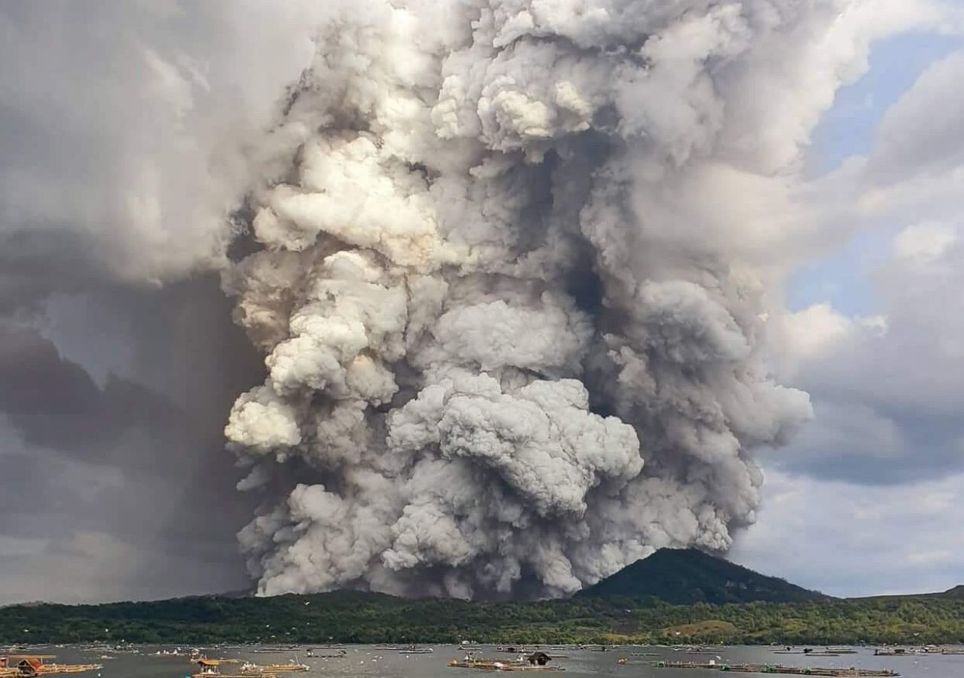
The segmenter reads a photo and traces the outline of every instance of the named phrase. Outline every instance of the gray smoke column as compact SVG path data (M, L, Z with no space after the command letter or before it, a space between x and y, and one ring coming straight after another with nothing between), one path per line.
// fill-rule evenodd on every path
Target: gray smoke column
M831 24L841 2L608 0L357 0L334 4L319 31L316 58L289 93L279 125L252 151L260 175L250 194L250 234L260 246L225 273L224 286L236 299L236 317L266 356L267 381L238 398L226 429L232 447L252 470L241 487L265 492L265 508L239 535L262 595L356 587L401 594L481 597L569 594L664 546L696 546L721 552L731 546L732 530L753 521L763 475L747 455L755 447L781 444L811 412L807 394L772 383L762 361L764 276L739 246L746 225L718 199L739 201L750 183L733 177L771 176L794 162L808 125L763 127L762 106L798 49Z

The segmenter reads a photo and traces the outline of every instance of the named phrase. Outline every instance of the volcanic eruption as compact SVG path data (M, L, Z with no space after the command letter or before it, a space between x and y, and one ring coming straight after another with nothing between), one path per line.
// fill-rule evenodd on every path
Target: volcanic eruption
M822 103L794 113L787 65L835 28L835 3L684 0L358 0L334 3L318 30L315 58L285 95L275 126L249 149L256 171L242 215L248 242L223 275L223 287L236 303L235 317L265 357L267 380L237 398L226 428L230 447L250 471L240 488L263 493L263 507L239 537L260 594L362 588L398 594L472 598L567 595L664 546L727 550L734 530L753 521L763 476L749 455L755 447L781 445L811 413L808 395L772 381L764 362L766 235L726 201L752 200L793 164ZM787 116L764 128L765 117Z

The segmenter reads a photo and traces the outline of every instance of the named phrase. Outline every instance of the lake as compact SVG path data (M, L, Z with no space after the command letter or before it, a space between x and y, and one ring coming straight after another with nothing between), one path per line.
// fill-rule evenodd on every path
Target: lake
M771 647L724 647L698 653L662 647L618 647L605 650L554 647L540 647L551 655L567 655L552 662L565 670L564 676L662 676L666 678L708 678L718 673L696 669L662 669L652 666L658 660L705 662L764 663L797 666L883 668L897 671L906 678L964 678L964 655L913 655L902 657L874 657L872 648L856 648L858 653L829 657L809 657L802 654L778 654ZM312 658L307 656L307 646L275 653L254 653L252 647L208 651L208 656L246 659L258 664L281 663L292 659L312 666L309 672L287 675L326 677L365 676L392 678L458 678L475 675L488 675L484 671L448 668L447 661L464 657L465 652L455 645L425 645L434 649L431 654L403 655L396 650L373 646L345 646L345 656L334 658ZM195 669L186 657L159 657L148 654L158 648L143 648L143 655L116 654L110 659L100 659L102 651L69 646L37 649L37 654L55 654L60 663L101 663L105 666L98 674L103 678L182 678ZM505 659L513 656L496 650L496 646L486 645L474 652L487 658ZM338 651L314 645L315 654L333 654ZM627 657L628 664L617 664L618 657ZM98 672L75 675L96 678Z

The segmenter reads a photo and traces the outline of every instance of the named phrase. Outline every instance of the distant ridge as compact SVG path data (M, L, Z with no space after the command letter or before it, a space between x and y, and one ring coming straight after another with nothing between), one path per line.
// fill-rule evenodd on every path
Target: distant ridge
M942 595L949 597L955 598L959 598L964 599L964 585L958 585L944 592Z
M578 593L576 597L623 597L635 600L656 599L669 603L685 605L702 602L715 604L755 602L759 601L789 603L828 600L829 596L791 584L780 578L766 576L695 549L660 549L650 556L629 565L613 575Z
M124 602L89 605L30 604L5 607L0 615L0 644L128 642L176 645L222 643L311 644L336 643L458 643L467 639L494 644L632 643L639 644L698 643L826 645L858 644L964 644L964 586L937 593L858 599L829 598L696 551L665 551L639 562L571 599L543 601L468 601L453 599L403 599L384 594L350 590L265 597L198 596L147 602ZM669 604L653 604L658 597Z

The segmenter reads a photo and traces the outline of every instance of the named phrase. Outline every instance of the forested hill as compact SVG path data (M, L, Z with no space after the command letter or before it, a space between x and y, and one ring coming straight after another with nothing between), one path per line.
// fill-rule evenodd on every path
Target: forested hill
M141 603L119 603L95 606L31 605L0 609L0 643L84 642L96 640L165 643L263 642L316 644L329 642L454 643L465 639L496 643L716 643L747 644L964 643L964 598L951 593L916 596L844 600L833 599L795 603L769 603L672 605L657 601L630 603L625 598L585 597L543 602L489 603L442 600L410 601L377 594L354 592L337 592L325 594L280 596L273 598L233 598L216 596Z
M637 561L611 576L580 592L577 597L622 597L638 600L652 598L675 604L690 604L703 602L717 604L763 601L770 602L802 602L828 599L823 594L805 589L778 578L764 575L694 549L662 549L645 559Z
M493 603L446 600L407 600L381 594L352 591L272 597L209 596L149 602L70 606L43 603L0 608L0 643L84 642L97 640L161 643L264 642L268 643L383 642L458 642L465 639L498 643L678 643L682 642L830 644L877 643L964 643L964 586L936 594L839 600L797 587L781 579L765 576L695 550L661 550L567 600Z

